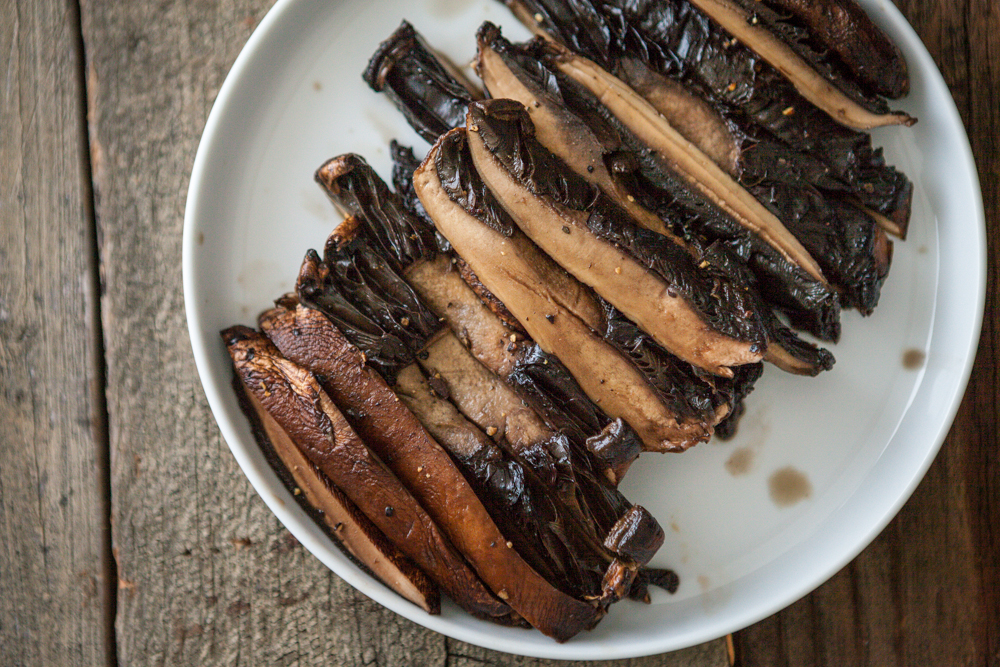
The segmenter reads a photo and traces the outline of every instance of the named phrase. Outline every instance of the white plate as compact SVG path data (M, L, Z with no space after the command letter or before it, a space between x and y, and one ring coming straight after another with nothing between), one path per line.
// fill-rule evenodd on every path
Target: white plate
M427 149L385 98L369 90L359 77L371 52L406 17L438 48L463 63L474 54L474 30L485 18L500 24L513 39L527 34L495 0L396 0L375 2L280 0L256 30L230 72L208 120L190 182L184 232L184 292L194 354L210 405L235 457L260 495L298 540L342 578L379 603L428 628L484 647L538 657L587 660L641 656L677 649L722 636L764 618L814 589L860 552L897 512L925 473L949 427L969 376L980 328L985 286L985 230L980 190L967 138L944 82L918 38L891 3L873 0L862 3L903 49L911 69L912 94L898 106L921 119L913 129L892 128L878 132L876 140L916 184L910 239L898 244L879 308L870 319L845 312L843 341L833 349L839 363L818 379L795 378L769 367L749 403L736 441L701 445L682 455L644 455L624 481L624 493L657 515L669 538L653 563L677 569L682 583L677 595L657 594L651 605L618 603L597 629L560 646L536 632L486 625L448 605L434 618L394 594L350 563L295 503L260 454L231 390L231 364L217 331L234 323L254 324L256 314L291 286L306 248L321 248L338 218L312 176L326 158L348 151L362 153L383 176L389 176L388 141L393 138ZM778 506L768 493L771 474L790 465L808 480L810 495L791 506ZM914 371L903 366L907 350L926 352L926 362Z

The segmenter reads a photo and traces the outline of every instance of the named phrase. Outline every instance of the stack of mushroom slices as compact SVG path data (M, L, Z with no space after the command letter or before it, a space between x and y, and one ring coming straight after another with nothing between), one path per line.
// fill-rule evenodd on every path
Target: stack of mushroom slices
M871 314L890 266L893 237L905 237L913 188L907 178L885 162L864 129L916 121L885 103L908 92L907 68L898 50L851 0L509 0L510 8L537 36L525 44L512 44L489 22L478 29L475 67L482 89L434 51L406 21L374 54L363 77L374 90L386 93L431 148L422 161L394 141L393 191L357 154L340 155L321 166L315 178L344 216L321 253L308 250L293 292L259 316L259 331L238 325L221 332L235 365L237 392L258 441L282 479L346 553L391 588L429 613L439 613L441 591L474 616L507 625L530 626L561 642L594 625L623 597L649 601L649 585L676 591L676 574L647 566L665 538L654 516L619 493L617 486L641 451L680 452L713 436L731 436L765 361L787 372L811 377L834 366L833 355L803 338L836 343L842 306Z

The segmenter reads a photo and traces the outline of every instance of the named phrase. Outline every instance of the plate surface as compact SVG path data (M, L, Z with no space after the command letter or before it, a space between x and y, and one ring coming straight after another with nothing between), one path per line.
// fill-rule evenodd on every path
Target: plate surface
M628 498L649 508L667 531L667 541L653 564L676 568L682 581L677 595L656 594L651 605L621 602L596 629L559 646L539 633L487 625L448 605L434 618L374 581L346 559L295 503L259 452L230 388L231 364L217 331L235 323L254 324L256 314L291 287L306 248L320 248L339 218L311 175L326 158L348 151L362 153L383 176L389 176L388 141L394 138L415 146L419 154L428 149L386 99L369 90L359 76L375 47L405 18L457 63L474 55L474 29L486 18L499 24L511 39L528 36L501 4L492 0L381 0L377 2L280 0L256 30L230 72L209 118L196 159L187 200L183 265L186 308L195 358L211 408L234 455L258 493L295 537L337 574L374 600L426 627L484 647L538 657L587 660L641 656L677 649L725 635L771 614L814 589L861 551L898 511L928 468L950 425L967 382L979 334L985 287L985 228L979 186L966 135L945 84L919 39L891 3L872 0L861 2L903 49L911 70L912 94L896 106L921 119L915 127L878 130L875 141L916 184L909 240L896 243L892 269L873 317L844 313L843 342L831 348L838 360L834 370L813 380L789 376L770 366L752 396L735 441L701 445L682 455L643 455L622 485Z

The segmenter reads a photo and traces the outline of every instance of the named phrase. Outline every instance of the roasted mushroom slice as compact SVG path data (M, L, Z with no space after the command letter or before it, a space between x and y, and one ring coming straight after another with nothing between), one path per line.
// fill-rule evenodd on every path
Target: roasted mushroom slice
M241 406L250 423L256 440L286 484L294 488L304 507L348 555L391 589L431 614L440 614L440 596L437 586L374 525L342 491L305 456L249 389L238 379L234 384Z
M563 100L550 89L543 88L538 79L546 80L550 87L558 85L551 74L537 60L516 58L508 42L501 37L499 28L488 22L482 25L477 33L477 48L476 69L493 99L512 99L522 104L531 117L537 140L582 178L597 186L642 226L678 241L662 219L641 205L612 175L605 161L607 147L595 134L593 129L564 104ZM525 68L533 66L536 70L533 77Z
M678 357L711 373L731 378L731 367L761 360L764 344L759 329L754 328L753 312L744 312L742 322L730 314L722 300L698 305L717 306L717 313L729 323L747 329L733 331L740 337L724 334L707 322L704 312L691 303L705 292L687 289L679 274L669 283L664 275L648 270L653 268L596 235L591 227L613 217L613 208L587 210L587 202L572 208L555 200L561 188L579 188L578 200L601 197L600 191L584 182L574 183L553 164L536 165L548 155L530 136L531 125L522 106L507 99L471 104L468 139L469 152L480 176L522 230L537 245L577 279L591 287ZM683 251L673 256L678 261L663 264L663 269L675 269L685 259ZM685 272L686 277L695 281L697 273Z
M664 224L665 219L688 221L678 227L688 239L707 233L731 246L759 272L768 288L769 299L790 315L795 323L826 340L836 340L839 334L839 308L833 294L809 284L811 277L782 259L769 245L722 215L694 226L700 210L678 208L686 195L673 191L642 193L643 202L650 198L659 213L655 215L617 181L606 161L617 170L633 154L623 149L640 150L634 145L623 146L624 128L610 126L598 110L601 105L587 100L588 93L543 66L533 54L535 46L515 47L502 38L497 27L485 22L477 34L480 45L479 70L496 97L510 96L523 103L534 121L540 142L560 157L580 176L598 187L643 226L684 245ZM692 141L701 139L706 122L720 133L737 130L720 117L712 124L712 109L681 87L633 60L631 70L643 72L644 93L670 86L668 94L651 94L650 99L670 106L670 119L689 123L682 126L692 132L698 130ZM743 158L738 167L759 191L776 172L801 180L797 167L786 163L789 150L762 148L764 141L743 137L737 147L735 133L725 140ZM477 190L475 183L460 183L451 194L497 230L507 234L512 223L499 212L495 199ZM413 191L411 176L418 164L410 150L393 143L393 181L400 196L418 216L427 217ZM821 178L828 171L802 155L811 176ZM484 299L503 317L505 312L497 300ZM607 239L616 242L629 235L626 229ZM394 99L398 105L419 104L419 100ZM700 252L688 247L693 257L698 261ZM439 125L448 124L448 118L441 118ZM744 151L749 144L756 148ZM470 284L477 288L474 277ZM771 357L780 358L780 351Z
M741 380L702 377L696 369L670 354L603 300L588 295L588 301L598 303L604 312L604 317L580 316L620 352L630 358L674 413L686 419L715 422L719 409L728 404L731 408L748 390L756 375L741 374ZM443 175L442 186L449 197L477 220L484 208L490 208L493 197L473 167L464 135L456 134L441 142L440 155L436 158L439 177ZM732 275L742 287L739 298L731 300L730 305L745 304L738 312L755 311L765 313L769 309L756 296L745 270L737 267L735 262L713 244L704 253L705 264L700 269L707 275L718 275L724 278L709 286L703 284L703 292L720 301L726 300L732 286L726 278ZM448 274L425 276L429 286L434 284L441 293L434 297L454 331L486 328L476 322L483 317L474 307L458 306L464 303L456 288L446 288ZM517 376L526 378L528 369L539 373L534 381L562 386L559 368L545 368L547 358L542 365L525 363L529 355L522 355ZM602 229L605 238L611 237L623 247L629 247L643 230L626 231L631 223L624 220L614 234ZM577 301L579 293L562 279L549 282L554 291L564 291L563 301ZM605 225L591 215L591 229L598 230ZM686 265L688 257L682 253L673 270ZM552 262L543 255L535 265L541 269ZM524 251L537 253L537 249L529 243ZM550 170L558 178L561 168L557 165ZM579 399L567 397L563 400L579 403ZM642 257L646 249L639 249L637 256ZM667 243L658 237L654 242ZM654 261L650 267L659 270ZM488 359L496 355L482 354ZM478 193L474 199L469 193Z
M552 60L553 67L583 86L600 100L619 121L627 127L667 165L668 169L682 176L691 187L699 191L722 210L765 239L788 259L806 271L821 283L825 280L817 263L775 215L768 210L666 121L649 103L623 82L596 64L557 45L549 45L556 52Z
M426 141L433 142L440 135L463 122L468 103L481 97L465 82L460 82L444 61L440 60L409 23L404 20L399 28L382 44L370 60L362 77L374 91L386 93L403 112L409 122Z
M526 405L503 380L477 361L460 341L449 331L424 349L423 354L418 356L420 366L431 376L432 382L439 380L443 389L462 413L470 420L498 440L506 440L515 452L524 454L555 435L538 415Z
M779 141L790 156L803 155L822 169L809 169L811 182L819 188L852 193L865 205L904 230L913 186L902 174L886 164L881 151L872 147L871 136L845 127L805 100L779 73L686 0L609 0L597 3L591 0L507 0L517 15L531 29L565 45L623 78L627 76L623 63L636 60L650 70L677 83L703 99L747 135L758 139L761 131Z
M578 517L566 512L565 506L552 497L550 487L532 467L520 464L505 451L505 440L496 433L489 436L461 415L453 404L440 396L441 388L433 389L434 377L426 378L415 365L401 371L396 392L433 435L452 454L505 534L510 536L517 551L540 573L566 593L594 601L605 608L622 597L616 586L610 586L606 583L621 576L615 562L619 554L636 565L646 564L662 543L662 531L651 516L649 530L635 534L635 547L609 539L631 525L636 508L630 507L602 541L594 531L594 525L582 525Z
M332 480L393 543L411 558L458 604L476 616L508 623L512 621L511 609L488 591L409 490L363 443L310 372L283 357L267 337L245 327L232 327L222 333L240 380L288 435L304 455Z
M810 37L817 42L820 48L827 49L867 88L874 94L896 99L909 93L908 67L900 50L874 22L854 0L763 0L762 4L769 7L782 16L790 15L807 28ZM740 0L745 4L751 0Z
M751 48L789 80L803 97L839 122L855 129L868 129L888 125L913 125L917 120L904 113L894 112L881 114L873 113L833 85L805 61L795 50L773 33L767 30L750 12L731 0L687 0L725 28L735 39Z
M718 166L735 179L739 179L742 144L734 136L730 121L717 108L679 82L655 72L637 58L621 58L615 71L618 77L650 103L678 132L712 159Z
M452 200L442 186L435 157L444 140L463 137L461 130L455 130L437 143L415 176L415 190L440 231L472 267L486 286L501 299L543 349L558 356L592 399L611 415L622 417L635 429L650 450L682 449L709 437L712 426L702 423L681 423L662 403L640 372L562 302L561 296L550 289L545 276L554 271L549 259L518 232L507 238L470 215L462 206Z
M904 191L902 199L893 198L880 212L862 204L858 196L871 197L875 191L873 183L845 183L835 176L830 168L812 156L780 141L765 131L752 132L744 119L727 115L685 86L652 70L649 66L634 58L621 58L616 71L619 77L644 98L686 138L711 157L713 161L767 205L767 200L761 198L760 189L773 182L802 189L807 194L817 191L836 200L854 199L863 210L858 213L868 216L888 233L905 239L909 211L909 190ZM822 266L822 252L807 247ZM788 219L779 211L779 217L788 225ZM789 229L798 236L794 226Z
M856 305L865 315L874 308L885 272L879 270L879 259L872 253L874 238L880 234L872 217L838 197L826 198L809 185L787 157L788 151L774 150L767 141L755 141L743 137L718 114L679 85L652 72L633 59L621 67L639 83L644 95L655 101L654 107L672 123L681 122L681 134L712 158L780 218L842 292L846 306ZM583 179L597 186L642 227L666 236L686 249L700 262L702 258L696 249L676 236L670 221L687 219L702 212L678 204L670 206L670 195L654 196L660 215L642 205L638 179L631 178L631 192L619 175L613 176L607 163L615 168L632 156L638 169L641 151L623 141L630 132L625 128L609 124L597 109L601 106L572 82L546 68L532 55L533 47L516 47L505 40L495 26L486 22L478 31L478 70L494 98L510 97L524 105L533 122L536 139ZM627 248L635 236L627 232L611 239Z
M579 601L557 590L521 558L502 534L468 483L444 450L433 439L380 376L365 365L364 356L317 311L301 308L294 311L272 310L262 316L261 325L287 356L324 377L324 387L350 415L358 430L385 464L408 488L492 590L533 626L560 642L597 623L603 612L594 605Z
M407 276L430 308L437 313L480 363L513 386L552 427L581 442L601 431L608 422L595 405L583 394L557 358L544 352L523 332L512 330L484 304L463 278L458 267L459 260L443 255L434 261L420 263L411 267ZM600 320L602 316L598 310L594 316ZM553 392L561 395L557 399Z
M435 260L415 264L407 273L408 278L432 310L441 316L467 349L481 364L509 384L551 428L567 435L571 441L585 447L600 464L600 469L612 484L617 484L642 449L642 444L633 430L620 420L610 420L582 391L558 358L543 351L528 337L520 324L515 331L489 309L464 279L458 264L469 265L464 261L443 255ZM608 521L601 521L603 527L611 526Z

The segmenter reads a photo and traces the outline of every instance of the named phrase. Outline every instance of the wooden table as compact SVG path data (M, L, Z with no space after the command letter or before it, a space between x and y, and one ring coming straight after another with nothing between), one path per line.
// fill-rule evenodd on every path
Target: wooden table
M0 665L369 665L538 665L551 663L507 656L446 639L379 607L347 586L304 550L274 518L248 484L216 429L194 367L184 316L180 265L183 210L190 169L204 122L228 69L271 0L117 2L6 0L0 8L0 585ZM898 4L928 46L951 88L971 138L982 181L989 229L991 282L979 356L965 400L941 453L913 497L878 539L828 583L791 607L735 635L736 657L741 665L1000 665L1000 423L996 270L1000 209L1000 3L989 0L899 0ZM684 651L614 665L727 665L726 643L719 640Z

